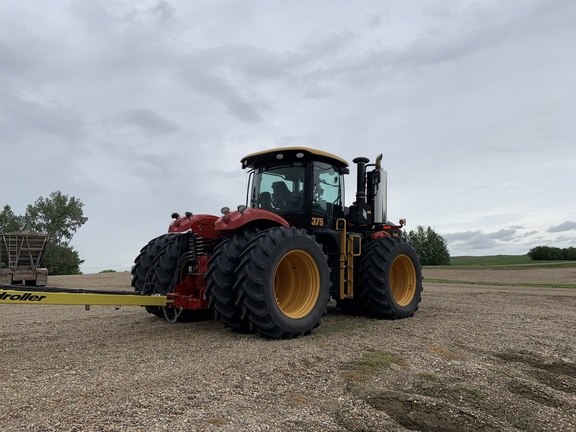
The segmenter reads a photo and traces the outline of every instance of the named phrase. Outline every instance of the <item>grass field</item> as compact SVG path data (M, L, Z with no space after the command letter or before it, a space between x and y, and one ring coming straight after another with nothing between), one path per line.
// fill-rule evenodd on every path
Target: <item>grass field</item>
M526 255L494 255L492 256L469 256L451 257L451 267L480 267L503 266L534 266L557 267L576 267L576 261L536 261L532 260Z
M455 285L469 285L515 287L565 288L576 289L576 261L533 261L526 255L495 255L497 256L461 257L451 257L451 266L424 266L423 271L426 283Z

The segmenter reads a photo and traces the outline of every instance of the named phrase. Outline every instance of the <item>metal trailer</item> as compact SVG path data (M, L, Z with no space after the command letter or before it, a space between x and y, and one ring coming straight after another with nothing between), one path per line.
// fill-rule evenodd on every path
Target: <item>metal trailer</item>
M133 292L47 287L48 269L40 267L42 256L46 246L47 238L45 234L29 232L12 232L0 234L0 304L55 305L83 305L88 309L93 305L164 307L171 305L174 300L163 295L145 295Z
M47 284L48 270L40 267L42 256L46 246L47 236L41 233L27 232L0 233L0 285L6 285L19 284L29 286L44 286Z

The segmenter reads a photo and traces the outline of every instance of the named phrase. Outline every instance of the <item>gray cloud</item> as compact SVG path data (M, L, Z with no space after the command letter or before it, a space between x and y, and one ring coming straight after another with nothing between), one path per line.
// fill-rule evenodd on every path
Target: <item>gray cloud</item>
M446 8L439 8L453 20L463 19L467 24L458 28L440 28L423 34L401 47L381 45L348 57L348 62L338 64L331 68L319 68L312 72L310 76L339 78L349 80L365 77L358 85L371 85L377 76L388 79L398 75L412 74L414 69L437 66L446 63L461 62L466 59L481 54L485 55L493 49L496 57L505 46L513 46L526 39L558 36L562 35L572 19L576 16L576 7L574 3L557 0L544 5L537 3L526 3L509 15L502 16L500 11L489 11L482 8L463 17L448 13ZM510 59L503 56L498 64L484 64L479 67L478 72L487 69L502 69ZM466 76L459 77L466 83Z
M555 239L554 244L560 244L562 243L568 246L574 247L575 244L576 246L576 235L571 236L563 235ZM548 240L547 244L553 243L549 241Z
M468 250L472 251L489 249L494 247L497 243L491 236L484 233L479 230L475 231L469 231L457 233L450 233L443 236L447 242L450 250L452 250L454 245L460 245L460 247L464 246Z
M34 98L25 98L20 95L0 90L0 138L4 135L12 138L35 135L35 133L52 135L59 138L63 141L78 141L85 133L84 126L81 116L69 108L54 101L39 101Z
M159 17L160 20L165 21L175 17L176 15L176 10L174 6L172 6L168 1L159 0L156 5L151 8L151 12Z
M492 239L498 240L501 241L509 241L514 240L517 236L516 237L517 230L515 229L502 229L496 232L486 234L486 236Z
M231 80L208 73L198 68L188 68L181 71L182 75L183 81L189 85L193 90L207 97L222 106L234 117L240 120L251 123L257 123L263 121L262 111L267 108L266 104L257 102L254 97L231 82Z
M573 230L576 230L576 222L572 221L567 221L555 226L551 226L547 231L551 233L561 232Z
M111 122L117 126L130 126L138 128L144 133L150 134L154 136L172 133L179 129L178 125L174 122L164 117L153 110L146 108L139 108L125 111L112 118Z
M523 239L532 238L538 231L531 231L523 233L514 228L508 228L492 232L485 232L481 230L458 232L450 233L443 235L451 250L483 250L501 247L507 244L513 244ZM526 251L521 252L526 254Z
M10 80L14 80L17 78L21 78L23 74L27 71L33 70L34 63L34 58L30 55L28 51L11 45L0 39L0 59L2 59L2 64L0 68L0 75L5 81Z

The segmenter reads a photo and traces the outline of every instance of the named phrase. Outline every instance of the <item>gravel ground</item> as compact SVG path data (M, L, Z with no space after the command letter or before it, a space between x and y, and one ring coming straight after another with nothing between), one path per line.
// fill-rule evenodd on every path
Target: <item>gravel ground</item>
M89 312L80 306L32 306L0 305L0 399L0 430L5 431L474 431L576 431L576 289L523 287L520 283L575 284L576 268L562 269L494 270L424 269L425 278L516 284L505 286L441 283L426 283L421 308L413 318L396 321L381 321L343 315L333 307L313 336L284 341L233 333L216 321L169 324L137 308L93 307ZM130 278L128 272L68 277L50 277L49 285L129 290Z

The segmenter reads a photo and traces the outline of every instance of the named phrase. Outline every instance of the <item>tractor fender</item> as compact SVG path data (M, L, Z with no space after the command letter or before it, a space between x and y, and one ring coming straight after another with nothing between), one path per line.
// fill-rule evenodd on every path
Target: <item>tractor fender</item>
M398 225L389 224L383 225L380 229L372 233L370 237L374 240L377 240L386 237L386 238L395 237L401 236L400 231L403 225Z
M273 226L282 226L289 228L290 224L282 217L270 211L256 208L248 208L243 212L236 210L232 211L221 216L215 223L215 230L220 232L225 231L234 231L249 225L263 228L267 228Z
M204 238L213 239L218 238L218 234L215 229L215 223L218 218L217 216L205 214L191 215L187 216L180 216L171 222L167 232L185 232L190 230Z
M379 231L372 233L370 237L374 240L376 240L385 237L391 237L391 236L388 232L384 231Z

